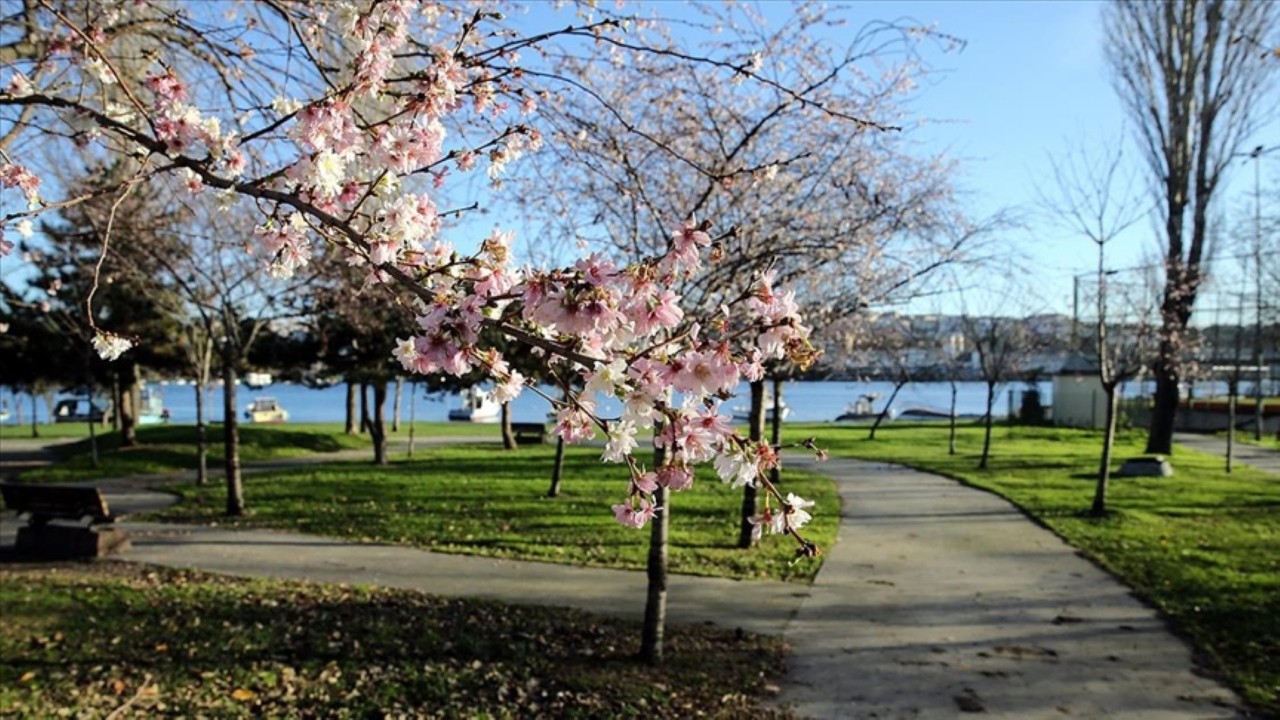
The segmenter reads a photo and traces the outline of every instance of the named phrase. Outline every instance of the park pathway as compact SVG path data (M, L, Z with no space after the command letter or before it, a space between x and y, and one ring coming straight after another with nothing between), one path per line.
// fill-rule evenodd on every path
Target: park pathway
M1130 590L999 497L941 477L898 466L849 460L832 460L820 465L805 463L805 468L836 478L843 504L839 538L786 634L794 647L790 677L778 701L791 704L801 716L824 718L950 718L976 712L998 718L1237 718L1235 695L1194 671L1190 648L1169 632L1155 612L1132 597Z
M785 634L795 650L777 703L791 706L801 718L952 718L979 712L1002 718L1234 718L1238 699L1220 685L1196 673L1189 648L1169 632L1154 611L1137 602L1122 585L998 497L940 477L886 464L837 459L820 465L795 457L789 461L835 478L843 501L840 534L813 586L674 576L670 588L669 621ZM442 554L395 546L354 543L284 532L125 522L134 544L122 559L247 576L278 577L411 588L448 596L485 597L512 602L570 606L637 619L644 605L644 573ZM114 504L125 501L137 510L173 502L172 496L144 491L133 481L104 482Z
M1233 462L1245 465L1267 472L1280 475L1280 450L1237 442L1232 447ZM1187 433L1176 433L1174 437L1175 443L1201 452L1226 457L1226 438L1221 436Z

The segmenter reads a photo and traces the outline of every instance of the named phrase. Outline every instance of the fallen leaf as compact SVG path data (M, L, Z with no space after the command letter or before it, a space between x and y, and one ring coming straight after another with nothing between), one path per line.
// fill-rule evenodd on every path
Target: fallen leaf
M238 701L247 701L252 699L257 696L253 691L243 688L236 688L231 694L232 698Z
M28 682L33 679L36 675L36 673L32 671L28 671L21 675L18 682L24 683Z

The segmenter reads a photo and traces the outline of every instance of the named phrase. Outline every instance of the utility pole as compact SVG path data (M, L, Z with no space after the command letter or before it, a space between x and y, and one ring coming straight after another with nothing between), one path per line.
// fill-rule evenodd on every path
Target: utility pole
M1255 413L1255 441L1261 443L1263 436L1264 415L1263 398L1262 323L1263 304L1262 295L1262 252L1260 202L1260 158L1264 151L1263 146L1259 145L1249 154L1254 161L1255 177L1254 259L1255 279L1255 323L1253 343L1254 364L1256 368L1256 376L1254 389Z

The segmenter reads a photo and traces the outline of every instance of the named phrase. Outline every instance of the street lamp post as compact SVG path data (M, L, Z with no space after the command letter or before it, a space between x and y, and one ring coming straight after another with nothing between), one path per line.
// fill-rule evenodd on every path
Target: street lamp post
M1253 344L1253 357L1256 375L1254 390L1255 440L1260 442L1263 435L1263 422L1264 418L1263 399L1262 314L1263 310L1262 287L1262 255L1260 197L1260 157L1274 151L1280 147L1265 148L1259 144L1250 153L1237 153L1236 156L1247 157L1253 161L1255 173L1255 188L1254 239L1253 256L1255 275L1255 322Z

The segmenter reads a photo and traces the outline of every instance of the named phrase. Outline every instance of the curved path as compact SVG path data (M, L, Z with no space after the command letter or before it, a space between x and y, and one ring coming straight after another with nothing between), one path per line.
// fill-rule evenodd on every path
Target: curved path
M835 477L843 502L839 537L813 586L674 576L670 588L669 622L714 624L768 633L784 632L795 650L778 701L807 718L948 718L979 712L1005 718L1238 718L1234 694L1196 673L1188 646L1169 633L1155 613L1134 599L1125 587L1001 499L950 480L895 466L837 459L818 466L797 457L788 461ZM235 574L408 587L448 596L479 596L515 602L573 606L609 614L639 618L644 603L644 573L440 554L401 547L352 543L284 532L127 523L134 545L122 559ZM171 496L139 490L135 482L107 482L112 501L140 509L172 501Z

